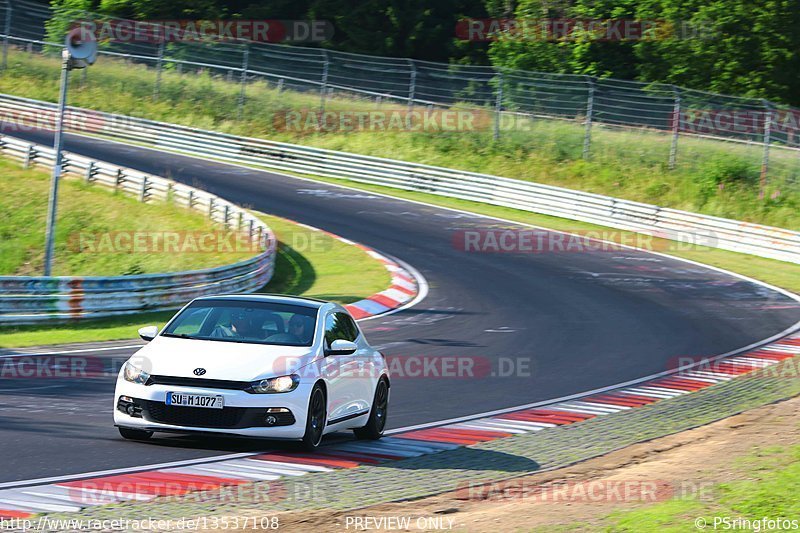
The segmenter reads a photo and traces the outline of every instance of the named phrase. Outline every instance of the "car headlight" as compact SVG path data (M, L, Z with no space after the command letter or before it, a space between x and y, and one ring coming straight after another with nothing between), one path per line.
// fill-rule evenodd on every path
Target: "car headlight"
M260 394L283 393L289 392L295 390L298 386L300 382L300 377L295 374L284 376L260 380L252 383L247 391L251 393Z
M143 370L136 367L129 362L127 362L124 368L123 375L125 380L131 382L144 385L150 377L148 373Z

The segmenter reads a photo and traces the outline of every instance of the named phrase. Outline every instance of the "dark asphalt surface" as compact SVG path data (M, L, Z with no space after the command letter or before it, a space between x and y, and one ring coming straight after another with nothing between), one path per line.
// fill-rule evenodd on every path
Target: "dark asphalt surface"
M255 170L75 136L67 136L67 150L198 186L239 204L322 228L402 259L420 271L431 285L428 297L411 310L361 323L370 341L388 354L439 358L445 356L475 357L492 367L486 375L445 378L394 379L389 427L394 428L471 414L567 395L626 381L668 369L677 357L716 355L772 336L800 320L800 306L788 297L734 277L687 263L632 250L571 253L465 253L453 245L455 231L510 226L493 220ZM0 472L2 482L182 460L271 446L262 442L165 437L146 444L122 441L111 421L113 378L74 380L0 379L0 448L5 466ZM32 141L50 145L48 133L33 132L23 135ZM115 358L131 352L112 352Z

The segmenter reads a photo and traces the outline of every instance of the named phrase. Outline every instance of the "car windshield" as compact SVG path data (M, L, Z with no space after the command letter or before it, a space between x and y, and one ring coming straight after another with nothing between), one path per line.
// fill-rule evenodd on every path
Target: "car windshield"
M305 306L268 302L223 300L203 300L192 303L184 309L170 322L162 333L162 336L217 341L292 346L308 346L312 344L316 321L317 308Z

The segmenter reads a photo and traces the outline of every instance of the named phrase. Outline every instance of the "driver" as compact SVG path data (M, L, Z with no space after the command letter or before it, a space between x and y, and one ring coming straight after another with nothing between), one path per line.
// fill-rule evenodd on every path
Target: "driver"
M250 310L240 309L236 309L231 312L230 321L230 327L220 324L215 327L211 334L211 338L256 338L262 331L262 320L258 320L258 316Z

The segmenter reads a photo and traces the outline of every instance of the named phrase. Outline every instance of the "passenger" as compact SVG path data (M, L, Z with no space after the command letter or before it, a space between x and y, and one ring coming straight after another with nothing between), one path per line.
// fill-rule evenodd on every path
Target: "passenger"
M288 325L289 333L293 335L303 344L309 344L314 331L310 326L311 318L299 314L295 314L291 318Z

